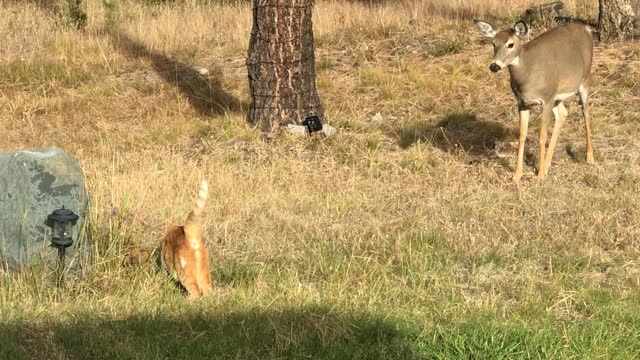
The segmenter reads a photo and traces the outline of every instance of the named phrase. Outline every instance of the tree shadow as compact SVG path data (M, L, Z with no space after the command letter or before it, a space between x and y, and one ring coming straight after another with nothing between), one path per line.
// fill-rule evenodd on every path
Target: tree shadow
M460 6L460 4L449 4L445 2L420 2L420 12L426 14L430 14L431 16L464 21L475 19L477 16L477 11L472 5ZM396 0L347 0L347 2L361 4L370 7L379 7L399 4L400 2ZM405 6L412 6L412 2L408 2Z
M42 10L45 12L49 13L54 16L59 16L60 14L60 8L61 4L59 1L55 0L34 0L30 2L34 4L37 6ZM17 3L17 0L13 2Z
M106 35L110 37L115 48L129 57L137 59L141 58L150 61L154 70L165 82L176 86L187 98L189 103L200 115L207 116L223 115L228 112L241 112L248 107L232 94L224 90L222 83L222 72L220 68L208 69L206 73L202 74L199 69L161 53L149 50L145 45L133 39L123 32L102 29L92 34L98 36ZM63 16L61 6L66 5L58 0L35 0L34 3L44 11L58 18ZM71 13L72 20L78 28L84 27L86 20L86 15ZM81 26L78 22L78 16L85 16ZM73 7L76 2L71 0L67 6Z
M98 319L94 313L71 317L69 321L54 321L34 322L22 320L11 323L0 323L0 358L20 359L25 358L47 358L56 357L51 351L67 359L219 359L223 358L238 359L295 358L334 359L364 358L369 359L410 359L419 357L415 352L413 344L418 335L396 322L366 313L340 313L322 306L276 310L250 309L243 311L228 311L206 306L206 302L189 303L179 312L157 312L120 319Z
M495 148L497 143L513 135L513 131L507 128L500 122L479 120L475 114L469 113L453 113L446 116L434 125L427 123L417 123L397 129L392 132L397 138L398 144L404 150L419 141L427 142L444 151L460 151L473 156L480 156L489 154Z
M39 7L42 11L46 13L59 24L73 25L77 30L84 30L87 23L86 3L82 0L30 0L29 2L34 4ZM18 0L13 0L13 2L18 3Z
M211 116L222 115L228 112L243 112L243 105L240 100L230 93L224 90L222 84L222 69L206 69L206 73L201 73L202 70L163 54L149 50L145 45L133 39L123 32L105 32L110 36L115 48L131 58L148 60L157 74L167 83L175 85L186 97L193 108L200 114L204 116Z

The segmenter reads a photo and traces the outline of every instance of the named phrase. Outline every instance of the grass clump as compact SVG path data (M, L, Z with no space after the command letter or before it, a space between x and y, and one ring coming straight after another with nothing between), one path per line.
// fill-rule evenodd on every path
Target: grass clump
M35 87L44 86L52 91L59 87L70 88L75 88L85 84L101 74L89 69L80 67L74 69L63 62L63 61L51 59L38 59L34 60L16 60L0 67L0 81L10 87Z
M448 55L460 53L462 51L470 44L470 39L465 37L466 38L456 38L436 43L428 52L428 56L436 57L440 57Z

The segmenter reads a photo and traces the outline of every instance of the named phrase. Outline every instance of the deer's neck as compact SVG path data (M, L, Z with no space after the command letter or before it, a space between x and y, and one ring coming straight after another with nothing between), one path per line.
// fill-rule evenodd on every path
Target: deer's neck
M526 70L527 60L525 51L522 49L516 58L508 65L508 69L510 74L512 87L517 86L519 89L525 81L526 82L528 76L528 72Z

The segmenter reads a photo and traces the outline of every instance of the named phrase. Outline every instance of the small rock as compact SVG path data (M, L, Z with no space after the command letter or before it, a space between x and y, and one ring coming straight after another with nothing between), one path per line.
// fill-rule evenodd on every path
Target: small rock
M198 72L199 75L204 76L208 76L209 74L209 70L205 68L199 67L195 66L197 67L194 67L194 70Z
M287 127L288 132L298 137L307 137L310 135L306 126L300 125L289 124ZM321 133L328 137L333 136L337 133L337 129L326 123L322 125L322 130L316 133Z
M333 127L327 124L323 124L323 127L321 131L325 136L330 137L336 134L337 130Z
M382 124L382 123L384 120L383 116L379 113L381 112L376 112L375 114L370 116L370 122L373 124L378 125Z
M309 134L306 126L290 124L287 127L288 131L292 134L299 137L305 137L309 136Z

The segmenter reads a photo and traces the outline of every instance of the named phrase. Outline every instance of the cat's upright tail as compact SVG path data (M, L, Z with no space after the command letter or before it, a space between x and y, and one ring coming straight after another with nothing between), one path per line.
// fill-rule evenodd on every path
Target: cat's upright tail
M202 212L208 196L208 185L206 180L202 180L198 191L198 195L195 202L195 205L191 212L188 215L184 227L185 234L188 236L196 236L200 234L202 230L201 223L201 218Z

